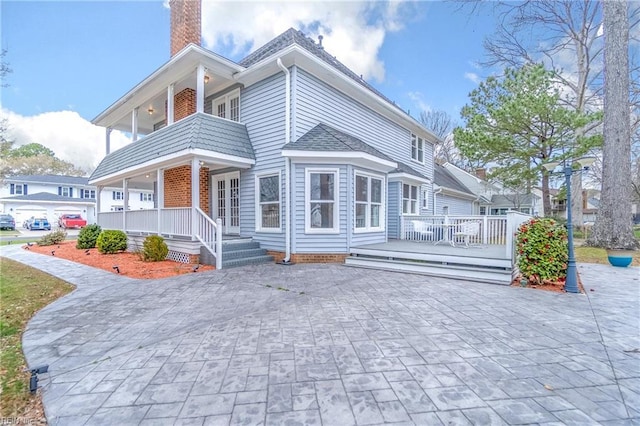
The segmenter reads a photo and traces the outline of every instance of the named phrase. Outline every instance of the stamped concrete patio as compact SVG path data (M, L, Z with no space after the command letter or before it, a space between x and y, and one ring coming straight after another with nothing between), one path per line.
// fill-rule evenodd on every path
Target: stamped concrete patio
M24 336L24 348L30 366L49 363L51 371L40 380L49 425L127 424L311 424L336 425L392 423L425 425L450 424L640 424L640 270L594 265L578 266L588 295L574 295L353 268L337 265L264 265L181 276L172 280L138 281L11 247L2 247L1 255L37 266L78 286L76 291L49 306L33 317Z

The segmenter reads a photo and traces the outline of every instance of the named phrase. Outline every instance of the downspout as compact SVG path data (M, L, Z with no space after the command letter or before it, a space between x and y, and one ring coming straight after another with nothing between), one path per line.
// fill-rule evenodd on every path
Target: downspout
M439 189L433 192L433 215L436 216L437 212L437 195L441 193L442 193L443 188L439 188Z
M285 236L285 256L282 262L283 265L287 265L291 264L290 258L291 256L291 216L290 175L291 159L288 157L285 158L285 200L286 206L285 215L286 219ZM290 116L291 107L290 102L290 88L291 82L289 70L282 63L281 58L277 58L277 65L285 73L285 144L290 143L290 135L291 131Z

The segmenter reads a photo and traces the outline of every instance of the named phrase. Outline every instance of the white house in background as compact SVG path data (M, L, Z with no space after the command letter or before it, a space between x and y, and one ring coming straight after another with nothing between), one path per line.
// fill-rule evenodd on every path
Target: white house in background
M446 163L442 166L449 172L465 187L472 193L476 195L476 200L474 203L473 214L484 215L504 215L508 211L516 211L537 216L543 214L542 202L542 198L534 193L526 194L511 192L503 187L499 182L490 182L486 180L486 169L478 169L474 175L450 163Z
M17 226L21 226L23 222L32 217L45 217L54 224L62 214L80 214L89 224L96 223L96 187L88 184L88 178L58 175L17 175L6 178L0 188L0 210L5 214L11 214L15 219ZM129 209L135 209L154 208L154 193L152 188L129 188ZM123 206L122 188L106 188L101 195L100 204L105 211L113 211L122 210Z

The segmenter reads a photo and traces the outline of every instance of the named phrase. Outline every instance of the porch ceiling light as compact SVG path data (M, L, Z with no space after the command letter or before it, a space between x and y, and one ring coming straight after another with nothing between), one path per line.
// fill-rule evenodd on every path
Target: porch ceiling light
M207 84L209 83L210 79L211 78L207 75L205 75L204 78L204 83Z
M154 112L154 110L152 106L151 105L148 109L149 116L150 114L151 116Z

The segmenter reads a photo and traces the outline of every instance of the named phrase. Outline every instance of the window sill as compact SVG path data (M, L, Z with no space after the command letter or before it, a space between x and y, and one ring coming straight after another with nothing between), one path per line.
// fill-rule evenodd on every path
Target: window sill
M353 232L356 234L376 233L381 233L385 232L385 228L355 228Z
M281 228L277 228L270 229L266 228L262 228L260 229L255 229L255 233L261 233L278 234L282 234L283 232Z
M317 229L319 230L313 229L305 229L305 234L314 235L339 235L340 231L336 229Z

